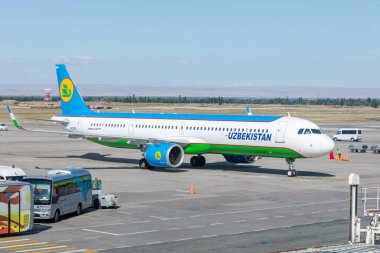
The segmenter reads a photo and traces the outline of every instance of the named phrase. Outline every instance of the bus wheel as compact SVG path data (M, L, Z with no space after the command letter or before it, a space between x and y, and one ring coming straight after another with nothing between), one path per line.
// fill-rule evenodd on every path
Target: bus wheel
M54 222L58 222L60 218L60 211L57 209L54 216L53 221Z
M82 205L79 203L77 207L76 214L78 217L81 213L82 211Z

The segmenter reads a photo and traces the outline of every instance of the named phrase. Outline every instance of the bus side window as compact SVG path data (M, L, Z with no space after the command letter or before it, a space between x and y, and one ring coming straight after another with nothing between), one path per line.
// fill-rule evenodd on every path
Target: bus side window
M52 204L56 204L59 198L59 196L57 192L59 191L57 191L58 187L54 187L53 189L52 200Z
M76 192L76 184L72 183L71 183L67 185L67 192L68 196L70 194L72 194Z

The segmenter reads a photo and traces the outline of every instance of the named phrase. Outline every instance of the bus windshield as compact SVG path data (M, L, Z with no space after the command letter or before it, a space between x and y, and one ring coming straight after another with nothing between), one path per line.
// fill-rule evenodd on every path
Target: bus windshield
M50 205L51 201L51 183L48 181L36 181L32 180L34 181L26 181L32 184L34 192L34 205Z

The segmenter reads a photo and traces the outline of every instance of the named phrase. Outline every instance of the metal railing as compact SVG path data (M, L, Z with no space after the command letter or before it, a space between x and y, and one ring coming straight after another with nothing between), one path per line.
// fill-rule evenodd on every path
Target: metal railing
M362 187L362 192L363 212L364 216L373 216L376 214L380 214L380 186L376 187Z

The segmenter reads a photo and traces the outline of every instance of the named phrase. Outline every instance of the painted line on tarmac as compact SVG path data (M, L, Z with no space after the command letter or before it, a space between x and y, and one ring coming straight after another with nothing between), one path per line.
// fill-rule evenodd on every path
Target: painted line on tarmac
M210 226L223 225L225 223L212 223L214 224L210 224Z
M261 217L263 218L259 218L256 220L268 220L268 217Z
M216 234L212 234L214 235L207 235L201 237L203 238L207 238L220 236Z
M120 235L129 235L142 234L147 233L158 232L158 230L148 230L146 231L134 232L119 234Z
M63 248L67 248L67 246L52 246L54 247L50 247L40 248L36 250L36 249L20 250L15 252L21 252L19 253L23 252L38 251L47 250L56 249Z
M152 221L150 220L139 220L141 221L136 221L130 222L128 223L134 224L143 223L147 223Z
M323 211L315 211L310 213L313 213L311 214L321 213Z
M160 220L171 220L180 219L183 217L170 217L168 218L164 218Z
M125 214L129 214L129 215L133 214L133 213L121 211L116 211L119 213Z
M11 240L1 241L0 244L3 244L13 242L17 242L31 240L29 239L17 239L15 240ZM9 239L11 239L10 237Z
M306 214L304 213L297 213L292 215L297 216L298 216Z
M166 217L154 216L148 216L151 218L160 219L158 220L166 219Z
M274 216L274 218L284 218L284 216Z
M96 230L86 229L82 229L83 231L87 231L96 233L100 233L104 234L111 235L119 236L120 234L111 233L103 231Z
M191 226L188 226L188 228L198 228L202 226L200 225L195 225Z
M177 227L173 228L170 228L168 229L169 231L174 230L180 230L182 228L178 228Z
M327 212L336 212L338 210L334 209L329 209L331 210L327 210Z
M190 218L201 217L203 215L199 214L198 215L194 215L190 216Z
M121 222L119 223L114 223L102 224L90 226L74 227L65 228L55 229L49 230L49 232L54 232L58 231L71 230L84 229L100 227L109 226L124 225L127 223Z
M28 246L32 246L36 245L47 244L47 242L35 242L35 243L19 244L7 246L4 246L0 247L0 249L4 249L17 248Z

